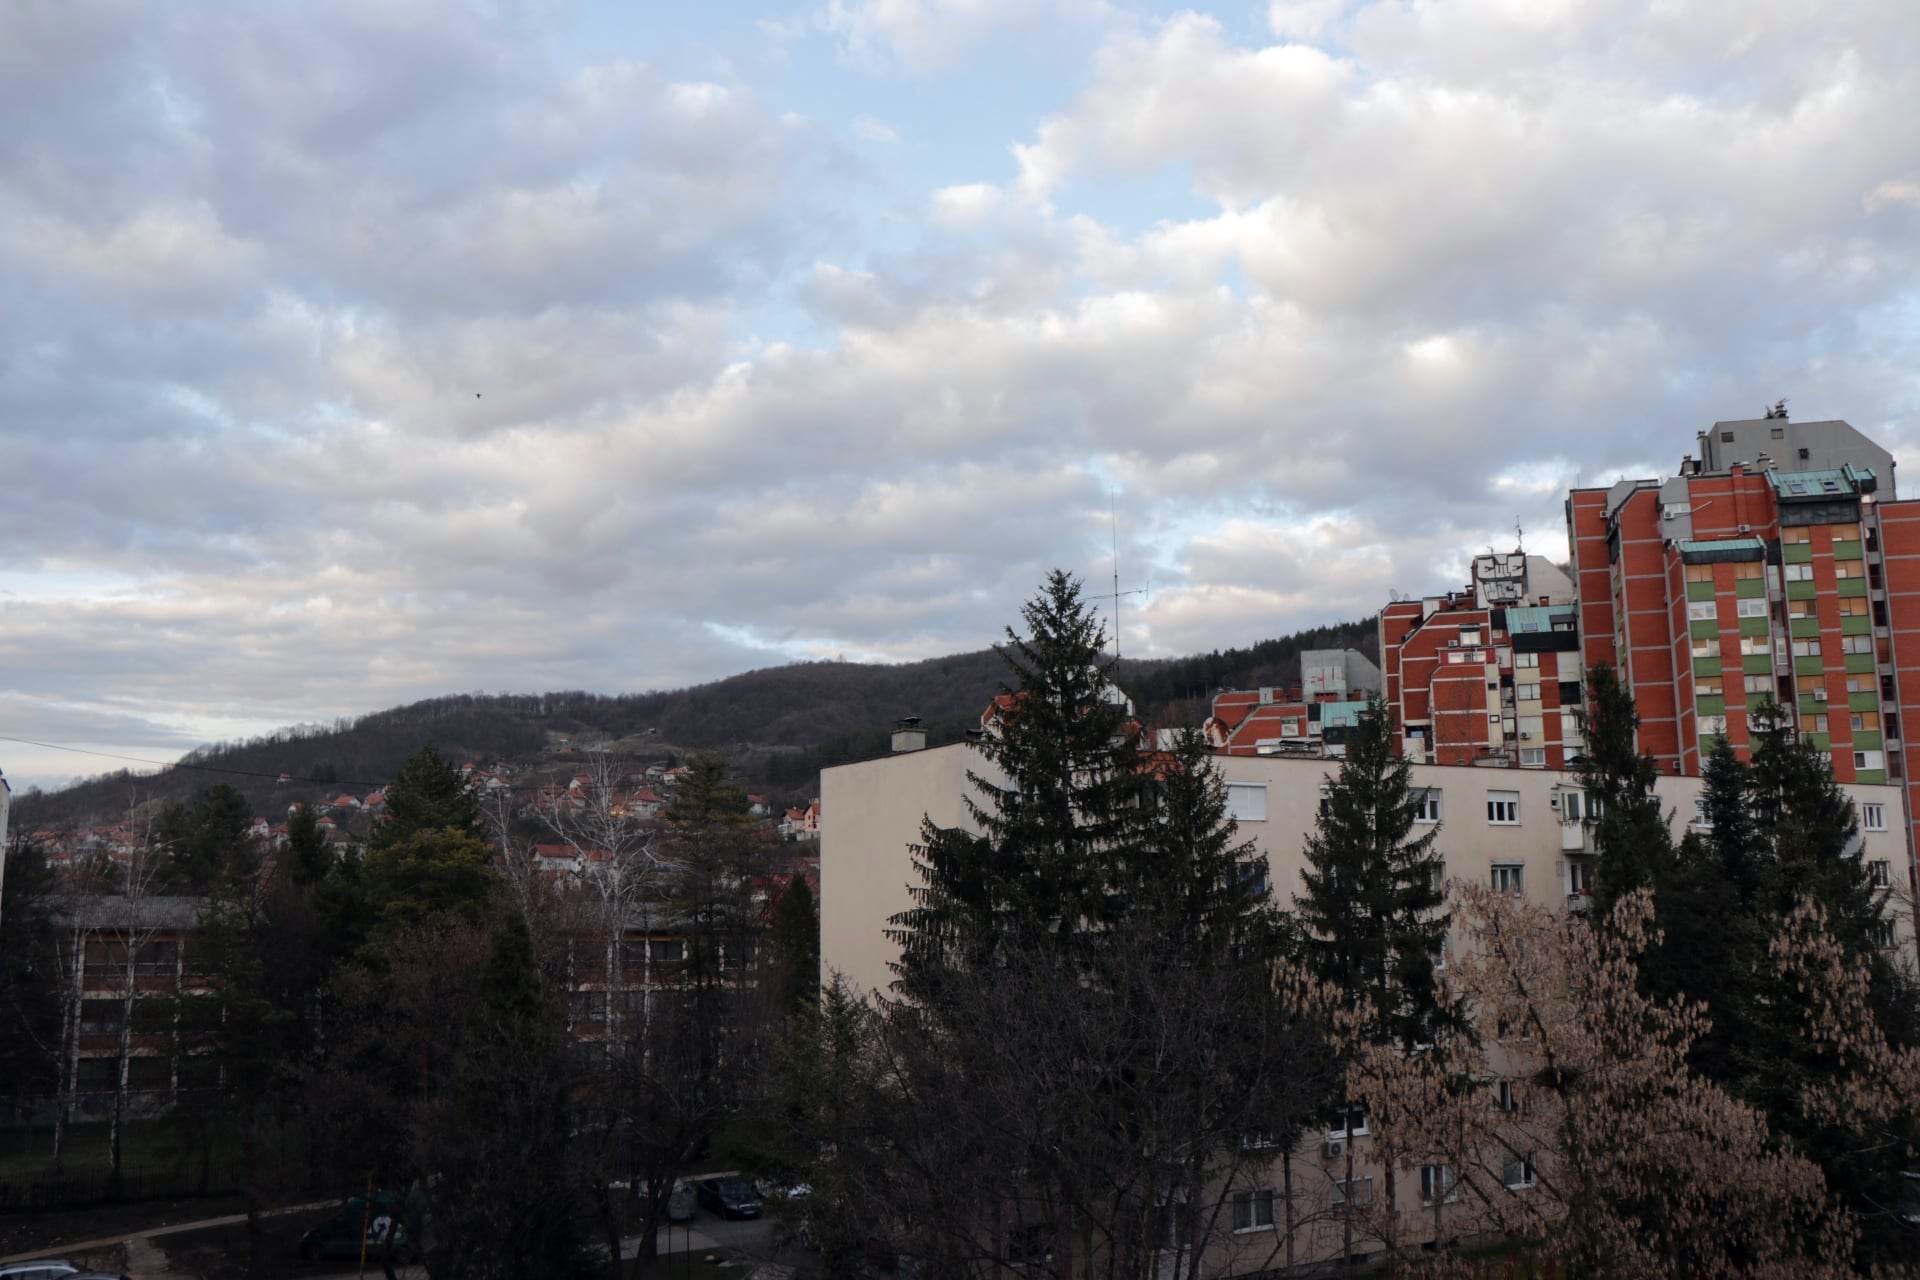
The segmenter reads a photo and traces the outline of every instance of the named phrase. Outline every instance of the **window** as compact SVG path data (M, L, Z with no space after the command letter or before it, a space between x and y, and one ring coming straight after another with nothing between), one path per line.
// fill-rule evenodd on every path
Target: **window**
M1739 562L1734 565L1734 576L1736 580L1760 580L1764 578L1764 564L1757 562Z
M1740 636L1740 652L1744 655L1763 655L1771 653L1771 647L1770 638L1766 636Z
M682 940L655 940L650 943L650 958L656 962L675 963L683 961L685 957L685 945Z
M1546 763L1546 752L1544 747L1522 747L1519 751L1519 763L1524 767L1544 767Z
M1877 732L1880 727L1879 712L1869 711L1867 712L1852 712L1849 716L1850 728L1856 732L1861 731Z
M1742 598L1737 601L1737 612L1739 617L1746 618L1758 618L1766 616L1768 611L1768 602L1763 598Z
M1867 866L1870 882L1874 888L1890 888L1890 861L1883 859L1868 861Z
M1863 827L1869 831L1886 831L1886 827L1884 803L1864 803L1861 808Z
M1515 696L1517 701L1539 700L1540 696L1540 685L1536 683L1521 683L1515 685Z
M1519 819L1519 793L1504 791L1488 791L1487 796L1487 816L1489 824L1506 825L1518 824Z
M1865 562L1858 560L1839 560L1834 562L1834 572L1836 579L1844 580L1861 578L1865 576Z
M1713 578L1713 566L1709 564L1686 564L1685 569L1685 581L1690 582L1711 582Z
M1842 636L1842 652L1846 654L1870 654L1874 651L1873 646L1873 637L1864 635Z
M1800 717L1800 731L1804 734L1818 734L1828 732L1828 725L1825 716L1818 714L1807 714Z
M1810 543L1810 528L1806 526L1794 526L1782 529L1782 542L1787 544L1804 543Z
M1821 641L1817 638L1797 638L1792 640L1791 645L1793 655L1797 657L1821 656L1822 652Z
M1441 790L1437 788L1427 788L1420 792L1414 818L1415 822L1436 823L1441 822Z
M1778 427L1769 428L1769 439L1778 440L1784 439L1785 435L1784 428Z
M1539 664L1539 654L1529 652L1527 653L1518 653L1514 655L1514 666L1519 669L1537 668Z
M1854 763L1856 770L1866 770L1871 771L1884 769L1884 752L1877 750L1853 751Z
M1475 628L1463 628L1459 631L1457 643L1465 646L1478 645L1481 641L1479 629Z
M1423 1203L1430 1205L1438 1203L1450 1203L1457 1200L1456 1177L1450 1165L1430 1164L1421 1166L1421 1194Z
M1269 890L1268 875L1268 865L1265 859L1256 858L1238 863L1237 871L1240 883L1249 887L1256 898L1265 899L1268 895Z
M1563 820L1570 822L1582 819L1584 806L1584 792L1568 791L1560 795L1560 809Z
M1727 728L1727 717L1723 715L1707 715L1697 717L1697 732L1700 738L1704 738L1716 736L1724 736Z
M1772 686L1770 677L1763 675L1746 675L1744 679L1744 689L1747 694L1766 694L1772 692Z
M1265 821L1267 817L1267 787L1263 784L1229 783L1226 788L1229 815L1237 821Z
M1692 656L1696 658L1704 658L1717 657L1719 652L1719 644L1717 639L1711 638L1693 637L1691 646Z
M1491 870L1491 886L1496 893L1518 896L1524 892L1523 877L1523 866L1519 864L1495 864Z
M1870 611L1870 602L1863 597L1841 597L1837 602L1839 612L1842 617L1854 617L1867 616Z
M1357 1207L1370 1206L1373 1202L1373 1178L1368 1176L1344 1180L1333 1180L1333 1205L1338 1206L1351 1205Z
M1467 657L1467 652L1459 650L1450 650L1447 655L1447 659L1450 664L1464 664Z
M1783 566L1783 574L1784 580L1789 582L1800 581L1812 581L1813 576L1811 563L1790 563Z
M1153 1237L1156 1248L1162 1251L1191 1248L1195 1234L1196 1214L1185 1201L1161 1201L1156 1207L1153 1229Z
M1505 1078L1496 1082L1494 1097L1494 1106L1496 1110L1509 1113L1518 1113L1521 1109L1520 1095L1516 1082Z
M1872 938L1874 945L1884 948L1889 948L1894 945L1895 937L1895 929L1893 921L1889 919L1882 919L1874 922L1872 926Z
M1704 796L1698 796L1693 799L1694 815L1689 825L1704 830L1712 830L1713 824L1707 806L1707 802Z
M1858 523L1848 523L1829 525L1828 530L1831 539L1835 541L1856 541L1860 539L1860 527Z
M1236 1193L1233 1198L1233 1229L1237 1232L1244 1232L1271 1229L1274 1224L1273 1209L1274 1193L1270 1188Z
M1331 1139L1352 1138L1369 1134L1367 1109L1365 1103L1350 1103L1343 1106L1335 1107L1329 1115L1327 1136Z
M1816 617L1815 601L1802 599L1794 599L1787 602L1788 617L1794 618Z
M1721 677L1701 677L1696 680L1696 695L1701 696L1721 696L1723 692L1723 686Z
M1278 1139L1274 1132L1269 1130L1247 1131L1240 1136L1240 1149L1247 1151L1272 1149L1278 1145Z
M1536 1179L1533 1161L1529 1157L1507 1162L1503 1170L1502 1181L1509 1190L1520 1190L1534 1187Z
M1717 605L1715 601L1706 601L1690 601L1688 605L1689 619L1694 620L1702 620L1711 621L1717 618Z
M1516 717L1516 725L1519 736L1523 739L1541 739L1544 735L1544 716L1534 715Z

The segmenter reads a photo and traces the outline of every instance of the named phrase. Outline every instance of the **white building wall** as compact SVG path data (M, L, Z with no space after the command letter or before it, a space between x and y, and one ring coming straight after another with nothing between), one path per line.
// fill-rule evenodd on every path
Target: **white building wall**
M945 826L967 823L968 771L992 773L983 756L964 743L831 768L822 772L821 913L823 972L844 974L855 991L886 990L898 949L884 936L888 919L911 905L910 886L915 883L910 848L919 842L923 817ZM1496 864L1521 866L1524 896L1556 910L1567 907L1567 863L1582 845L1582 829L1565 830L1553 797L1581 790L1573 774L1538 770L1412 765L1414 785L1440 791L1441 827L1436 844L1449 878L1489 884ZM1301 889L1305 839L1314 826L1322 784L1337 772L1339 761L1216 755L1213 761L1226 782L1262 789L1265 819L1242 821L1239 832L1267 857L1275 899L1284 905ZM1879 803L1890 831L1863 831L1864 856L1904 868L1899 788L1890 786L1844 786L1857 807ZM1677 837L1684 834L1702 784L1700 778L1662 777L1656 785ZM1489 793L1518 795L1517 823L1489 822ZM1895 911L1902 946L1913 951L1910 911Z

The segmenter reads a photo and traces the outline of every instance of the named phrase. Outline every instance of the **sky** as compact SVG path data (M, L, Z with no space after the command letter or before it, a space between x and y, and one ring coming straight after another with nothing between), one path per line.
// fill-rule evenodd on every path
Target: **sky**
M805 0L764 4L349 0L331 4L13 0L0 6L0 735L166 760L195 745L458 691L665 688L804 658L902 660L985 646L1055 565L1108 590L1117 540L1128 654L1180 655L1373 614L1388 597L1463 583L1466 557L1493 544L1564 556L1566 488L1671 472L1700 429L1786 397L1795 419L1845 417L1913 467L1920 436L1920 7L1909 0L1274 0L1177 9L1109 0ZM0 741L0 766L19 790L113 763Z

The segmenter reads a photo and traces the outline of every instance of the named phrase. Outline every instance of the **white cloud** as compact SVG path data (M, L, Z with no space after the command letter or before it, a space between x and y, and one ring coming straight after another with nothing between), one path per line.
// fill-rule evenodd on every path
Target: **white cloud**
M898 140L898 132L884 121L872 116L862 115L854 118L851 127L856 137L864 141L875 143L892 143Z

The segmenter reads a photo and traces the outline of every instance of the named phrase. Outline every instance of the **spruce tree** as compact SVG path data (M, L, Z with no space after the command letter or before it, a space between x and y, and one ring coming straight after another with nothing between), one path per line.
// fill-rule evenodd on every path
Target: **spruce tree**
M320 826L317 813L312 805L302 804L289 816L287 847L290 876L294 884L303 888L317 884L325 879L334 862L333 852Z
M1639 752L1637 741L1639 719L1632 695L1609 664L1596 664L1587 670L1585 707L1580 717L1585 746L1576 771L1590 797L1600 801L1600 816L1594 824L1594 837L1599 856L1593 896L1592 919L1607 921L1620 898L1637 889L1653 887L1672 854L1672 834L1653 787L1659 773L1655 760Z
M423 831L453 830L464 835L482 835L480 803L464 779L428 744L404 761L387 790L387 816L375 827L368 847L378 851L403 842Z
M1442 1000L1434 968L1450 923L1439 879L1443 864L1433 848L1440 828L1417 829L1423 797L1411 784L1411 765L1392 750L1392 721L1383 701L1374 698L1349 737L1340 770L1325 784L1317 826L1306 844L1305 894L1295 898L1304 961L1312 973L1356 1002L1370 1000L1377 1019L1369 1038L1407 1048L1430 1041L1441 1028L1458 1023L1457 1013Z
M949 964L967 968L985 965L1004 941L1030 946L1044 939L1070 953L1083 945L1083 934L1112 920L1119 866L1139 848L1146 812L1138 729L1124 700L1114 698L1104 628L1071 576L1057 569L1023 610L1024 635L1009 628L1000 651L1012 677L997 699L998 718L977 746L993 770L968 774L974 794L966 803L978 833L926 825L914 863L920 883L913 888L915 906L891 919L890 936L902 946L901 979L906 991Z
M769 940L777 989L773 994L776 1009L783 1014L791 1014L818 999L820 980L820 938L818 909L805 877L795 874L781 894L772 914Z

